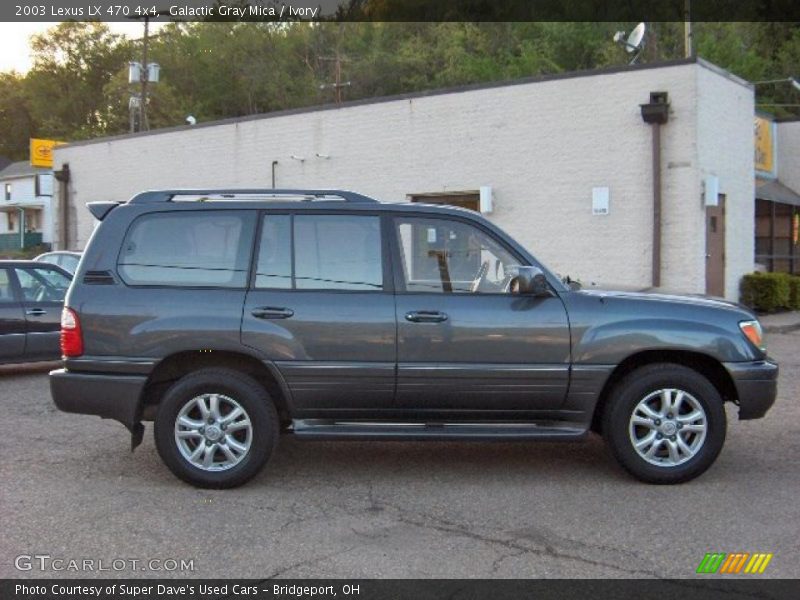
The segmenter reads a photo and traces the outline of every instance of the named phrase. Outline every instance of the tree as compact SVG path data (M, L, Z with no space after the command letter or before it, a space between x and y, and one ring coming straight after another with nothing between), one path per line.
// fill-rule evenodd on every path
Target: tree
M188 113L205 121L333 102L335 97L325 85L334 82L337 55L344 80L353 83L342 91L343 99L350 100L477 83L626 64L631 56L611 40L616 29L631 30L636 23L583 22L265 22L261 23L231 22L170 23L151 38L150 59L161 64L161 82L151 86L148 112L152 128L181 124ZM110 33L105 24L65 22L32 39L34 66L25 77L10 73L0 75L0 152L25 158L30 135L70 140L127 132L130 89L126 76L127 63L139 54L138 43ZM695 23L695 47L699 55L749 81L800 76L800 28L794 23ZM683 57L683 22L656 22L648 24L647 46L638 61L646 63ZM756 87L758 104L783 116L799 113L800 96L791 85L779 84ZM362 11L373 17L400 6L399 0L352 0L343 11ZM457 8L455 0L447 0L435 6L446 13Z
M34 136L34 124L29 108L24 85L25 81L19 74L13 73L0 73L0 133L0 156L4 156L13 160L23 160L27 158L29 153L29 138Z
M111 33L105 24L97 22L62 22L44 34L33 36L31 43L33 67L26 77L26 85L32 113L40 128L50 136L62 139L86 138L116 132L108 123L115 121L104 91L111 78L128 64L131 54L130 42L123 37Z

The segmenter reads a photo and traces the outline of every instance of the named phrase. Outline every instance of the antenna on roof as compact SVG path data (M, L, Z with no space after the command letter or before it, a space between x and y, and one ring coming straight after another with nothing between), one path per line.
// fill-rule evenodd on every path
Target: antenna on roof
M617 31L613 37L614 42L622 45L629 54L634 54L629 64L631 65L636 63L644 47L644 39L646 31L645 23L642 22L637 25L627 37L625 31Z

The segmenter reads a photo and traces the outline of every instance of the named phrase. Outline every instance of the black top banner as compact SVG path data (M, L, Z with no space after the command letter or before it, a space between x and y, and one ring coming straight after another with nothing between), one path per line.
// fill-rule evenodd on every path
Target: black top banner
M156 21L274 21L394 21L398 22L479 21L589 21L593 22L672 21L714 22L727 21L800 22L800 2L796 0L285 0L4 0L0 5L0 19L5 22L78 20L123 21L134 19L150 19Z

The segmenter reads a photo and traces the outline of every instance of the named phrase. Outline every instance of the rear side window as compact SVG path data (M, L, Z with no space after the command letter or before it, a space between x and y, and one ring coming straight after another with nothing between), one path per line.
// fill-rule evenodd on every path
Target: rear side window
M256 216L254 211L211 211L163 212L146 215L135 220L127 233L118 262L118 270L123 280L130 285L194 286L245 288L248 278L249 260L254 234Z
M257 262L255 288L323 290L377 291L383 290L383 278L380 224L380 217L361 215L267 215L264 220Z
M379 217L369 216L328 215L297 215L294 222L295 256L295 284L298 289L382 290L382 266Z

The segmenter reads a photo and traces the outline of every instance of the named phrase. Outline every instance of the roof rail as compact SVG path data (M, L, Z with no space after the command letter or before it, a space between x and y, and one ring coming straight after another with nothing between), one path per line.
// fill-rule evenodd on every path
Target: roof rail
M145 191L133 196L128 203L145 204L174 201L178 196L215 196L224 198L229 195L231 200L236 200L235 196L249 195L274 197L289 196L299 197L306 201L323 200L338 198L346 202L355 203L379 203L374 199L354 192L339 190L314 190L300 189L243 188L239 189L186 189Z

